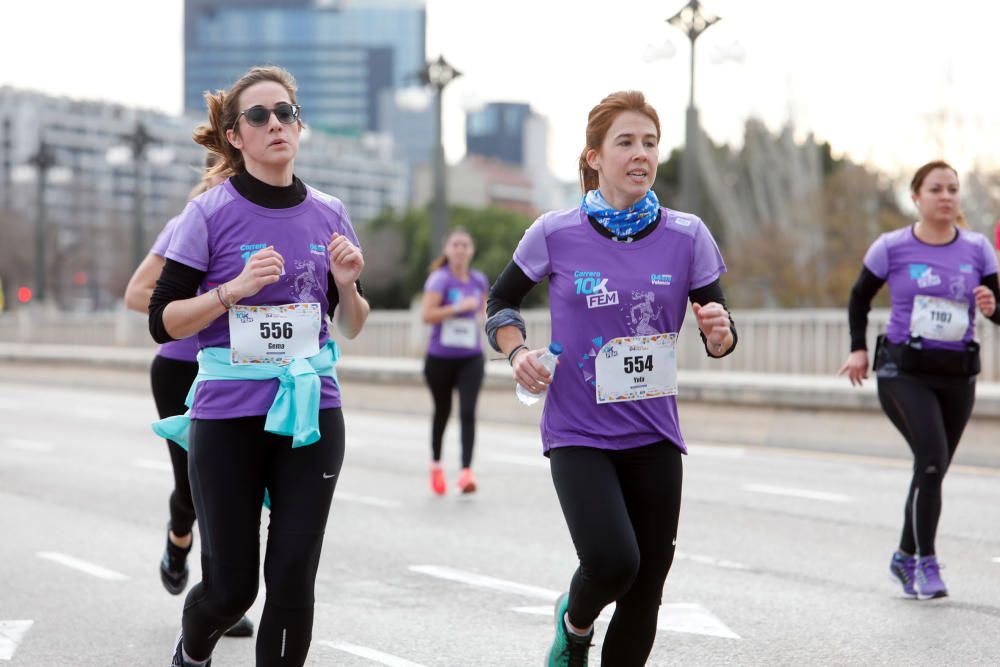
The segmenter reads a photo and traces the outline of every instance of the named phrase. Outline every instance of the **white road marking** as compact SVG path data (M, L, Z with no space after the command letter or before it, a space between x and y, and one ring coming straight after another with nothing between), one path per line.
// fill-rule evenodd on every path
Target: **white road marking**
M680 551L676 551L674 556L675 560L686 560L697 563L707 565L728 569L741 570L747 570L751 568L747 565L737 562L705 555L689 554Z
M159 471L169 472L173 471L172 465L164 461L148 459L134 459L133 463L136 467Z
M832 502L845 503L853 502L851 497L843 494L774 486L759 484L749 484L742 487L749 491L766 494L794 497Z
M559 591L518 583L442 566L426 565L415 565L408 568L412 571L439 578L462 583L478 587L501 591L553 602L561 595Z
M45 453L50 452L54 450L54 446L50 443L18 438L6 438L4 441L7 446L13 449L32 452Z
M68 555L54 552L37 552L38 557L47 559L65 566L105 580L114 581L124 581L130 579L126 575L104 568L98 565L87 562Z
M324 641L322 640L314 643L322 645L373 661L389 667L423 667L423 665L373 649L345 642L335 641Z
M658 615L657 632L668 631L736 639L742 638L730 629L719 619L702 605L689 603L662 604ZM512 607L515 612L549 617L553 616L553 608L549 606ZM610 621L616 607L612 603L602 611L597 621L606 623Z
M387 508L393 508L400 507L401 503L397 501L362 495L347 493L336 491L334 497L334 501L338 500Z
M18 411L22 409L22 402L16 399L0 398L0 410Z
M121 416L110 409L105 407L93 406L89 407L78 405L65 409L64 414L78 418L102 422L111 422Z
M689 451L693 455L697 455L721 458L741 458L745 457L747 452L745 447L734 445L724 445L687 442Z
M530 456L511 454L493 454L486 457L492 461L549 469L549 460L541 455Z
M18 646L33 624L33 620L0 620L0 660L11 660Z

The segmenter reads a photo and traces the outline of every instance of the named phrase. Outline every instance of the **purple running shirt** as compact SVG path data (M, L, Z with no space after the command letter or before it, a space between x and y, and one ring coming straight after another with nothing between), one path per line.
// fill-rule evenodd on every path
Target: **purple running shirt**
M157 355L168 359L189 362L195 362L199 348L197 336L192 336L187 338L162 344L157 351ZM164 257L180 215L169 220L157 237L149 253L162 257Z
M485 274L477 270L470 270L468 280L460 280L446 265L430 273L425 283L423 291L437 293L442 295L441 305L447 305L459 302L468 297L473 297L482 302L489 289L489 284ZM457 320L471 327L475 334L474 339L468 338L464 345L442 343L442 328L449 326L448 320L433 325L428 348L428 354L436 357L453 358L466 358L475 356L481 353L481 344L480 327L477 321L481 308L463 313L448 319Z
M305 201L291 208L271 209L256 205L241 196L228 180L192 200L180 215L165 257L206 273L199 289L204 292L237 277L252 255L270 245L284 258L284 273L278 282L264 287L258 294L241 300L240 305L276 305L313 302L320 303L322 314L328 311L327 287L330 264L326 248L335 231L361 247L341 201L309 187ZM197 387L191 412L191 418L222 419L267 414L278 389L278 379L264 380L221 380L201 382ZM228 314L224 313L196 335L200 347L229 347ZM322 377L321 409L341 406L339 389L332 378ZM322 349L330 337L324 315L318 343Z
M541 428L544 451L563 446L585 446L613 450L636 448L666 439L687 453L680 429L675 396L668 395L642 400L598 403L596 393L596 356L609 339L679 332L688 308L688 292L716 281L726 268L717 246L705 224L696 216L661 207L661 219L651 234L631 243L619 243L596 232L580 207L544 214L526 231L512 259L536 283L548 277L552 339L564 347L544 405Z
M997 260L989 240L980 233L960 228L953 242L942 245L930 245L916 238L913 225L879 235L866 253L863 264L870 272L887 283L890 291L891 309L886 334L889 341L899 344L906 341L910 335L914 304L918 297L929 297L956 303L967 313L968 324L960 340L937 340L924 336L923 343L926 349L964 350L966 343L973 340L976 307L973 291L981 282L981 278L998 272Z

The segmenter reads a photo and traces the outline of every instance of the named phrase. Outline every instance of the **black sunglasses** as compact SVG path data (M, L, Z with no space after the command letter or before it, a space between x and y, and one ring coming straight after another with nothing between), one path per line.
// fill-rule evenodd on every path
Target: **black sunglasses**
M300 105L284 102L276 104L273 109L269 109L261 105L254 106L241 112L238 116L233 126L234 130L241 116L245 117L249 125L253 127L260 127L266 124L269 120L272 112L280 123L287 125L296 122L299 118L301 107Z

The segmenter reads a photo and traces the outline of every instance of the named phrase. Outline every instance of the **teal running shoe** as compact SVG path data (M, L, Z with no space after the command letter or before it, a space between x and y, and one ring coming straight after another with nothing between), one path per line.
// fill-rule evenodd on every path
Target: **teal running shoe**
M587 667L589 650L593 636L593 629L587 636L582 637L569 632L565 626L564 617L568 608L568 593L563 593L555 603L555 636L546 661L547 667Z

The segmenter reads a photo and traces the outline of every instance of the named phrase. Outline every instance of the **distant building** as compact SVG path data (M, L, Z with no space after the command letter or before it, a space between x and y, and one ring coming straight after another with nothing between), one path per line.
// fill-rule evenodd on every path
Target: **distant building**
M466 150L469 155L476 155L499 160L520 167L525 166L525 154L530 148L526 147L528 119L534 114L527 103L493 102L486 105L482 108L468 113L466 120Z
M459 163L447 166L447 194L449 204L475 208L498 207L531 216L538 215L539 209L535 203L535 184L524 171L502 161L474 155L467 155ZM433 197L433 172L429 165L417 169L414 175L414 205L420 207L429 205Z
M382 93L415 84L415 74L425 65L425 39L426 13L423 0L185 0L184 33L184 109L199 114L204 108L203 91L225 89L251 66L273 64L287 68L297 79L304 120L315 130L357 137L366 132L389 131L380 118L380 98Z
M91 257L123 257L131 273L131 242L136 212L136 171L123 137L133 132L140 121L154 139L140 179L143 243L147 248L166 221L183 210L189 190L198 182L204 150L192 141L192 130L205 119L203 115L174 116L105 102L76 100L0 86L0 208L26 220L34 220L37 209L36 169L29 162L43 140L50 147L58 166L51 170L44 196L51 257L84 249ZM362 223L388 208L405 208L408 167L392 157L389 143L368 137L361 140L309 132L304 133L296 163L296 174L312 186L342 199L354 223ZM109 285L116 285L122 277L100 274L111 269L99 263L92 273Z
M549 126L546 118L534 112L528 104L509 102L490 102L480 109L468 112L466 120L466 146L468 158L478 158L505 165L508 170L518 171L528 182L530 206L539 211L566 207L572 198L573 188L556 180L550 171L548 163L549 151ZM495 165L490 171L498 173Z

